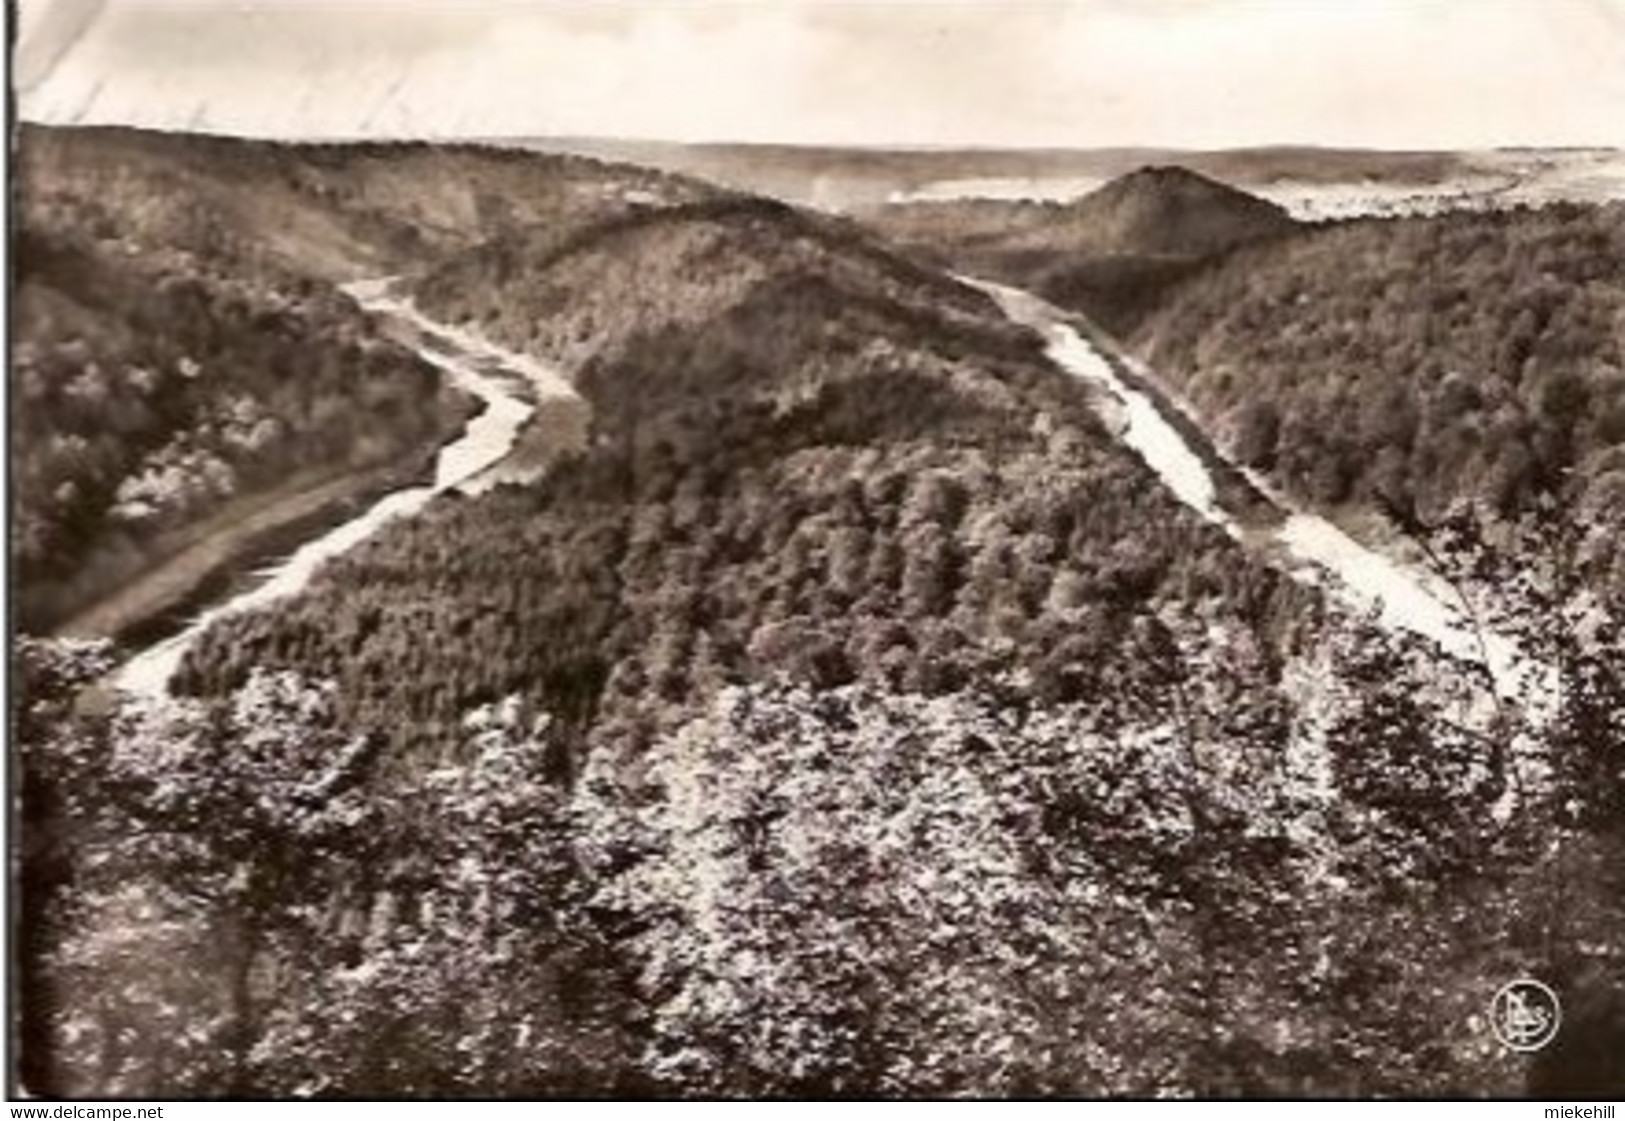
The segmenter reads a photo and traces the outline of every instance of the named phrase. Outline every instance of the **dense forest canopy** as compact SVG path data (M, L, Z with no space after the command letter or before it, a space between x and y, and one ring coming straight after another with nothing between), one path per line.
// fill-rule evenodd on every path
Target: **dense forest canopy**
M1087 672L1133 673L1133 659L1086 658L1080 643L1105 652L1126 625L1168 600L1273 628L1311 599L1164 496L1142 464L1115 445L1092 411L1086 391L1043 363L1035 340L1009 325L980 294L938 278L893 296L910 271L873 249L839 255L805 218L749 214L742 238L735 214L662 216L633 247L619 241L489 283L454 286L470 302L551 285L554 268L610 279L623 269L629 290L582 285L544 321L557 338L594 324L595 355L575 375L595 414L594 448L538 487L447 506L342 560L305 600L213 633L196 652L182 680L210 693L235 685L254 665L304 666L355 684L354 699L386 721L403 706L442 727L467 708L520 690L549 712L567 711L584 725L623 714L656 725L721 682L802 668L834 683L871 674L899 688L932 690L1019 667L1055 696L1087 689ZM1076 611L1090 623L1070 639L1057 628ZM689 268L698 241L716 271ZM714 312L739 283L746 293ZM426 625L447 640L424 643Z
M850 222L800 211L767 199L726 197L687 205L635 208L594 223L560 229L547 225L446 259L413 284L415 296L426 310L449 321L469 323L514 347L536 351L573 369L589 358L605 358L639 332L671 324L703 328L706 318L723 314L765 282L784 284L792 267L854 296L880 297L897 307L954 324L977 318L985 332L1000 329L984 298L939 272L902 258Z
M10 411L13 584L24 629L49 630L178 547L186 529L214 513L303 484L418 461L461 422L469 407L439 381L438 372L377 330L348 300L319 282L258 279L179 251L164 255L137 252L113 224L83 233L69 213L59 223L35 217L17 237Z
M1396 508L1444 580L1555 678L1545 705L1495 696L1485 669L1336 610L1322 590L1182 506L1115 433L1112 412L979 291L851 223L578 162L433 149L195 145L117 135L60 141L93 168L215 167L195 197L233 236L205 246L142 181L113 170L109 230L29 229L49 283L28 280L36 333L97 327L95 361L163 366L161 377L117 377L97 412L73 404L82 365L35 371L40 424L103 426L166 446L136 406L200 442L234 430L184 371L246 354L236 389L300 417L306 393L352 394L370 419L418 368L328 286L348 269L411 261L410 294L427 315L563 366L593 411L591 440L535 482L441 497L334 560L275 610L225 616L189 649L168 699L120 703L95 689L119 654L106 643L20 640L14 650L23 830L19 860L23 1081L37 1092L73 1096L1348 1096L1616 1092L1625 1030L1625 628L1594 580L1597 536L1531 496L1488 530L1435 470ZM1227 263L1207 263L1139 339L1204 410L1225 410L1263 344L1293 345L1269 262L1312 260L1325 274L1292 318L1383 365L1382 340L1471 359L1442 340L1440 322L1490 333L1500 291L1428 303L1447 272L1404 254L1486 263L1444 223L1298 232L1225 253L1258 261L1256 301ZM1518 236L1509 276L1537 249L1542 305L1505 395L1570 456L1554 477L1585 502L1616 349L1608 212L1485 219L1488 239ZM1481 1017L1498 985L1529 973L1563 994L1565 1035L1536 1058L1499 1048ZM294 170L263 209L224 216L224 164ZM1275 471L1310 437L1282 356L1257 388L1279 406ZM297 199L336 251L320 260L257 224ZM1560 363L1546 329L1575 317L1580 388L1549 388ZM339 408L307 438L338 453L369 437ZM281 368L292 331L317 370ZM150 336L181 307L192 334ZM135 277L160 265L180 275L143 287ZM467 208L474 180L501 199Z
M1600 579L1625 587L1625 341L1625 205L1615 204L1348 223L1245 249L1178 286L1133 338L1137 348L1215 424L1240 459L1267 472L1299 498L1321 507L1380 501L1428 521L1463 500L1502 517L1563 511L1591 529L1585 552Z

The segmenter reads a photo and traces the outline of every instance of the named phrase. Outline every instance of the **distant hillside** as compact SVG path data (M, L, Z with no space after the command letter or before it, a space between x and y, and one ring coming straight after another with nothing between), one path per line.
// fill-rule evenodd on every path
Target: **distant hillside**
M1192 273L1204 262L1246 243L1283 236L1299 226L1281 207L1182 167L1147 165L1068 203L999 203L983 201L918 203L887 207L868 216L865 222L925 259L1036 290L1054 302L1082 310L1115 334L1130 331L1170 285Z
M661 169L800 204L855 212L941 184L1028 180L1106 180L1151 164L1176 164L1231 183L1252 187L1283 180L1313 183L1371 182L1393 184L1432 185L1474 170L1473 155L1441 151L1389 151L1298 146L1271 146L1203 151L1137 147L1095 148L932 148L892 149L772 144L682 143L577 137L503 139L500 143L543 151L578 154Z
M1202 175L1177 166L1145 167L1115 180L1076 201L1059 206L1046 221L1002 239L1001 250L1038 249L1093 255L1126 255L1200 258L1223 252L1238 245L1288 232L1296 225L1282 208Z
M561 227L598 218L625 206L690 201L712 193L713 189L655 171L578 157L470 145L434 146L422 143L303 144L105 128L54 129L24 124L19 133L17 183L23 221L69 223L88 230L112 230L143 251L183 250L222 258L237 268L273 269L338 281L398 271L443 251L457 249L539 223Z

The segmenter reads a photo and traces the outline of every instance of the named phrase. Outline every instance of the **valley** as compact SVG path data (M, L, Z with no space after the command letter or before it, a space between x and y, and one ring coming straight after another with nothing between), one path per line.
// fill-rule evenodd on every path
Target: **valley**
M1463 166L1442 154L1235 153L1176 163L1119 151L1035 171L1111 174L1080 200L885 203L818 210L740 190L764 166L792 180L834 155L684 151L653 169L591 156L420 144L306 145L31 125L22 132L24 272L14 428L14 720L22 788L20 1035L28 1084L60 1097L822 1097L1503 1096L1614 1083L1590 1061L1625 1030L1625 605L1620 601L1621 203L1314 223L1223 178L1241 168L1445 182ZM296 461L358 471L431 448L433 464L234 585L162 640L119 644L113 613L75 617L74 587L145 600L164 563L112 534L146 476L234 480L161 514L205 549L234 496L275 494ZM1479 1013L1512 972L1548 977L1570 1010L1564 1046L1533 1056L1495 1047ZM920 189L977 168L904 153L867 163ZM699 180L720 159L739 175L728 187Z
M279 600L298 593L322 564L348 551L395 519L413 517L434 496L450 491L471 496L500 483L524 483L544 471L549 460L580 450L586 436L586 410L572 389L553 370L459 332L439 327L390 291L390 281L352 283L347 290L362 308L406 329L424 361L449 373L454 386L479 400L483 407L459 438L446 444L436 455L431 480L422 485L393 490L356 516L306 541L285 558L258 574L247 589L200 613L179 632L137 653L120 667L113 684L121 692L154 700L162 700L185 653L209 627L233 613L264 610ZM521 454L521 441L534 444L541 429L548 444Z
M1062 369L1100 386L1124 414L1120 439L1140 456L1180 501L1306 584L1323 587L1356 616L1369 614L1384 629L1418 635L1459 661L1475 664L1489 675L1499 696L1538 709L1548 709L1553 700L1537 694L1553 687L1550 669L1530 664L1511 641L1482 627L1459 591L1423 567L1403 563L1363 545L1325 519L1285 505L1224 457L1181 409L1153 382L1150 371L1120 353L1106 357L1068 324L1066 314L1019 290L986 286L1012 319L1033 329L1047 340L1049 357Z

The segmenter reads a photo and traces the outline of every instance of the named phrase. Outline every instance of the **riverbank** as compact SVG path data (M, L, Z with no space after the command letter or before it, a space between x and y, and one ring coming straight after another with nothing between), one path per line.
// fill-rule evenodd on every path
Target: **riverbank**
M1500 697L1527 705L1540 718L1549 713L1553 697L1550 668L1531 662L1511 639L1480 627L1474 617L1462 611L1452 587L1426 564L1415 564L1363 543L1320 515L1296 508L1258 475L1230 462L1178 398L1152 372L1083 319L1020 290L990 283L971 281L998 301L1011 320L1034 330L1045 340L1050 358L1062 369L1105 391L1126 417L1116 436L1148 465L1178 499L1297 582L1319 588L1354 617L1370 619L1385 630L1425 639L1451 658L1482 666Z
M182 629L188 619L206 604L228 596L253 579L255 572L307 539L344 523L391 491L430 481L440 449L458 439L479 411L471 409L441 431L435 443L387 464L353 471L307 470L268 492L244 496L202 520L175 532L157 551L152 561L140 572L51 629L52 638L107 637L124 646L146 646Z
M1193 407L1141 362L1126 351L1118 341L1081 313L1065 312L1059 321L1082 337L1129 391L1141 396L1201 462L1212 481L1218 503L1244 531L1272 531L1285 521L1288 512L1261 488L1209 438Z
M227 595L209 595L204 609L183 615L184 627L159 641L143 643L112 677L112 686L127 695L162 698L194 642L219 619L236 613L263 610L282 599L299 593L326 562L352 549L391 522L415 515L437 496L449 492L473 495L505 482L525 483L545 469L545 456L538 455L534 468L509 462L541 414L547 414L546 431L564 430L584 440L589 416L584 403L557 372L523 356L512 354L469 334L426 320L408 302L389 295L389 280L351 286L350 295L389 325L408 328L419 357L448 373L450 386L479 400L485 407L464 426L459 437L440 446L427 477L415 485L391 488L344 521L303 537L296 548L255 572ZM534 405L515 396L516 386L534 390Z

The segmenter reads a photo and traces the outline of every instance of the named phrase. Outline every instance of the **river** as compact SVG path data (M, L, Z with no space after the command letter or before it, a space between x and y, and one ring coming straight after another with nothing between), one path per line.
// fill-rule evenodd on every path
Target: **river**
M539 464L513 462L522 458L513 454L539 403L557 399L581 400L560 372L528 357L497 346L466 331L432 322L393 290L389 279L353 283L344 290L365 309L406 328L422 358L445 372L454 386L477 397L484 405L459 438L445 445L438 454L432 483L393 491L356 517L318 536L263 572L252 587L201 613L182 631L137 653L117 670L112 681L117 690L134 697L161 698L185 655L209 626L227 616L262 608L301 591L324 562L348 551L392 521L419 513L435 496L451 490L475 495L501 482L522 481L543 469Z
M1447 584L1435 575L1366 547L1326 519L1293 508L1254 477L1254 485L1268 497L1276 515L1263 520L1227 509L1214 470L1224 457L1193 424L1175 425L1169 414L1179 406L1154 388L1154 376L1126 355L1117 356L1142 384L1130 380L1069 322L1069 315L1025 291L961 277L994 298L1009 319L1036 331L1045 341L1048 357L1062 369L1104 391L1103 410L1126 446L1135 452L1183 504L1299 581L1319 585L1335 601L1393 632L1420 636L1452 657L1485 667L1503 699L1528 700L1532 681L1545 679L1508 638L1475 627ZM453 384L479 398L486 407L438 456L433 483L392 492L357 517L317 537L268 570L257 585L202 613L178 634L138 653L115 674L115 685L127 694L162 697L187 650L212 623L228 615L262 608L302 590L322 563L351 549L395 519L414 515L442 492L478 493L501 481L523 481L541 469L511 454L537 407L529 401L579 397L557 370L459 329L434 323L393 292L387 280L352 284L347 290L364 308L408 328L422 357L448 373Z
M1374 619L1384 630L1421 637L1452 657L1485 668L1499 697L1545 710L1555 687L1550 672L1530 662L1511 639L1477 626L1452 588L1436 574L1393 558L1362 544L1328 520L1294 508L1261 479L1231 465L1210 440L1198 447L1187 433L1199 428L1171 423L1170 413L1179 408L1170 395L1154 391L1155 375L1128 355L1115 355L1143 384L1133 384L1068 321L1074 317L1026 291L964 277L963 281L989 294L1011 320L1035 331L1045 340L1047 356L1060 368L1104 391L1104 415L1126 446L1136 453L1182 503L1300 582L1314 584L1352 613ZM1225 508L1212 465L1223 462L1249 479L1275 510L1270 518L1245 517Z

